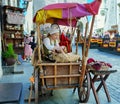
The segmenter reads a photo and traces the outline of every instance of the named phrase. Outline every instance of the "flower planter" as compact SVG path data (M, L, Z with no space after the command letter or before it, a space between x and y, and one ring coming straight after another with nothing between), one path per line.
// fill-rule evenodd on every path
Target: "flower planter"
M7 58L5 59L7 66L11 66L15 64L16 60L17 59L11 58Z
M16 64L8 66L2 66L3 74L4 75L6 75L14 73L15 67L16 69Z

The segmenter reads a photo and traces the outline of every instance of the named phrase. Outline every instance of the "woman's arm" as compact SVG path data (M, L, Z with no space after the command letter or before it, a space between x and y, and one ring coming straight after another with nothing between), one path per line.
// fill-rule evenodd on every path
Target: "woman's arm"
M54 44L52 45L49 38L45 38L43 41L44 44L47 49L51 51L55 51L55 50L59 52L62 52L63 51L65 47L63 46L59 46L59 43L56 42L55 46Z
M43 43L48 50L53 50L54 49L54 45L51 45L50 40L49 38L45 38L43 41Z

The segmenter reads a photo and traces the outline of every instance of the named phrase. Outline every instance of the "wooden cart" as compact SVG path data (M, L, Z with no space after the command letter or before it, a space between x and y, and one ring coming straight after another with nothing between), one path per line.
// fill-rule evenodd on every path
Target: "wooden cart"
M33 63L34 67L35 85L35 103L37 104L39 100L39 95L40 93L43 94L45 90L52 90L64 88L71 88L75 89L73 90L74 92L77 87L78 89L78 95L81 103L82 102L87 102L89 98L90 88L90 78L88 73L86 69L86 64L88 55L88 51L90 46L90 42L92 34L93 27L95 16L98 12L99 7L101 2L101 0L96 0L93 2L88 4L68 3L62 3L49 5L37 11L37 12L34 18L34 22L36 23L37 35L38 43L37 50L34 50L34 58ZM40 24L51 23L56 23L60 25L64 25L73 27L78 29L77 34L77 39L79 39L80 30L76 27L75 26L78 20L82 17L89 16L87 15L91 15L93 16L92 20L91 27L89 35L88 43L86 46L86 39L88 27L88 20L86 23L85 35L84 44L82 48L82 60L76 62L62 63L48 62L44 62L42 59L42 36L40 30ZM78 42L77 40L76 47L76 55L78 52Z

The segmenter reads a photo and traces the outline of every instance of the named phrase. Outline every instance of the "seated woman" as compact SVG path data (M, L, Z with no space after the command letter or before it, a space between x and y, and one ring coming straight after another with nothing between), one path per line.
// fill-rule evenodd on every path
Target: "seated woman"
M52 52L56 52L60 53L63 52L63 51L65 47L66 46L59 46L58 36L59 34L59 29L57 29L52 27L49 29L49 33L47 37L43 40L43 44L44 52L45 56L48 56L49 58L49 56Z
M61 33L58 35L57 36L59 43L60 46L65 46L66 48L65 52L67 53L71 52L71 43L68 37L65 36L65 31L63 29L62 33ZM61 30L60 29L60 28L58 24L57 23L53 23L52 25L51 23L51 27L57 29Z

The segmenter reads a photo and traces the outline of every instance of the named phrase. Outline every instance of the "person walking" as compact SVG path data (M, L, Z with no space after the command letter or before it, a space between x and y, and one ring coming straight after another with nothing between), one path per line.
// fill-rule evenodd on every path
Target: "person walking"
M31 36L29 36L33 39L32 40L30 43L32 50L33 52L35 47L36 47L35 36L35 31L32 30L31 32Z
M30 43L31 41L32 43L32 39L27 33L26 36L24 38L24 42L25 46L24 51L25 59L28 61L32 60L31 59L32 53L32 49Z

